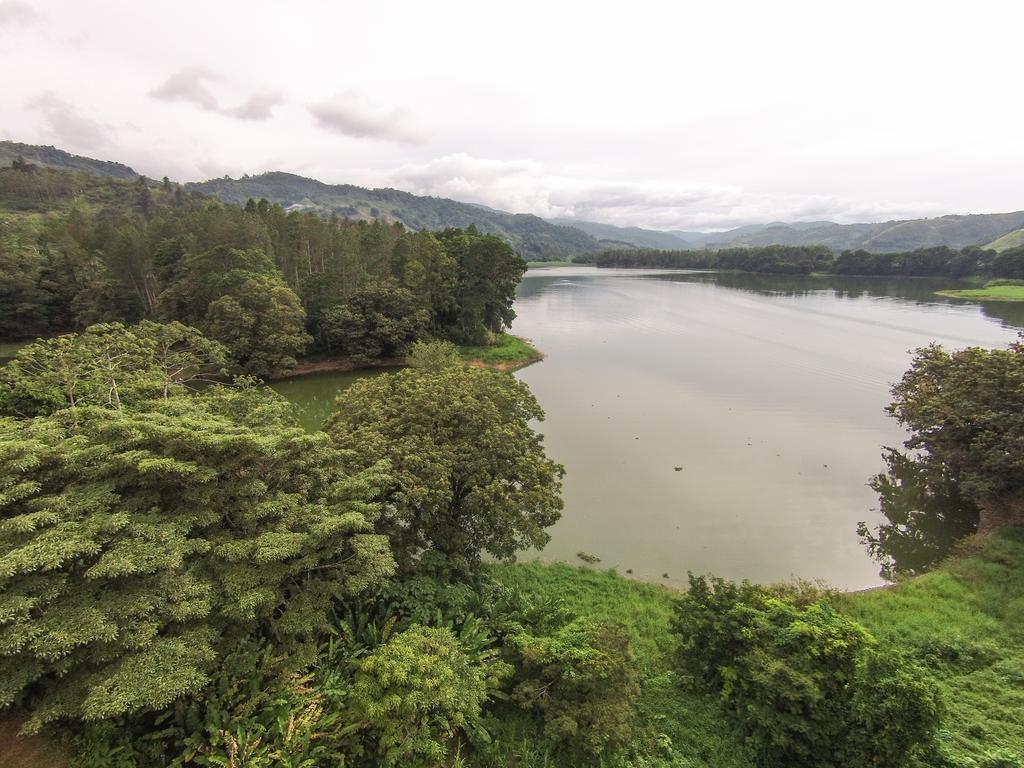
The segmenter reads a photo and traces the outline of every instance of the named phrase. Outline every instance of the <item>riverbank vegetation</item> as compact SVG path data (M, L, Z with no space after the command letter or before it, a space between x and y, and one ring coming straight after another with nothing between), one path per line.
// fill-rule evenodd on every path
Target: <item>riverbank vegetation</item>
M486 367L493 367L503 370L509 370L516 369L537 361L543 358L543 353L534 348L527 340L505 333L496 336L492 344L477 346L459 346L459 352L462 359L469 363Z
M996 280L987 282L982 288L955 289L938 291L939 295L955 298L983 301L1024 301L1024 281L1018 280Z
M929 276L959 278L978 276L1018 279L1024 277L1024 247L1012 248L999 252L974 246L957 249L941 246L894 253L874 253L862 250L841 252L838 256L825 246L769 246L709 250L680 250L617 249L579 257L579 263L592 263L599 267L631 267L732 270L772 274L797 274L826 273L861 276Z

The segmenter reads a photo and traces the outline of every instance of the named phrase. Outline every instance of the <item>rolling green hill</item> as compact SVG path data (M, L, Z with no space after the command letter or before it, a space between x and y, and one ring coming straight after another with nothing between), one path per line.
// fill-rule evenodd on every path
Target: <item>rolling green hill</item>
M285 172L270 172L238 179L224 178L189 184L189 188L231 203L243 204L249 199L263 198L291 209L307 210L323 215L336 215L353 219L397 221L414 230L429 230L474 225L483 232L503 236L528 260L547 261L600 250L601 246L594 238L579 229L555 224L530 214L514 214L443 198L420 196L394 189L369 189L351 185L332 185Z
M1002 236L985 245L985 248L994 250L999 252L1024 245L1024 229L1017 229Z
M1024 211L999 214L953 215L934 218L844 225L831 222L772 223L763 225L750 225L722 232L708 233L677 231L666 232L632 227L628 228L559 218L558 223L577 227L599 239L607 247L618 247L625 243L640 248L673 249L756 247L771 245L826 245L836 252L861 249L873 252L895 252L942 245L959 248L971 245L982 245L1000 250L1024 243Z
M30 145L11 141L0 141L0 166L9 166L19 156L35 164L50 168L83 172L96 175L128 180L135 179L139 174L128 166L121 163L94 159L71 154L51 146Z

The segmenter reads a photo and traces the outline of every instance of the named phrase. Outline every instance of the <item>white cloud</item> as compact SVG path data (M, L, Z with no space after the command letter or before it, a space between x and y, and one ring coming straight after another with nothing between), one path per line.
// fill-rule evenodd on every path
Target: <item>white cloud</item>
M6 0L0 3L0 28L7 27L11 28L41 25L45 18L29 4L18 0Z
M50 91L44 91L28 101L28 108L42 114L52 140L60 144L80 151L101 150L109 146L113 137L113 128L81 114L77 107Z
M749 223L766 223L777 220L796 221L828 220L843 223L923 216L944 212L937 204L898 205L891 203L861 204L840 197L756 194L735 186L630 181L554 173L532 160L505 161L475 158L463 152L400 167L392 176L392 184L416 193L449 197L509 211L526 212L549 218L569 218L628 226L641 226L660 229L721 229Z
M321 128L339 134L355 138L365 138L415 144L423 140L412 127L411 118L407 111L399 109L384 111L374 107L363 95L351 91L323 102L309 105L308 110Z
M285 102L283 95L275 91L269 90L258 91L250 96L242 103L234 107L224 107L210 89L209 84L223 80L218 74L202 67L187 67L174 73L159 86L151 91L149 95L157 99L167 101L179 101L191 103L207 111L245 120L266 120L273 116L273 108Z
M386 24L377 5L296 0L285 15L275 3L193 0L159 4L98 0L0 0L0 70L10 73L0 94L0 134L15 140L52 144L129 163L148 175L193 180L214 172L294 171L332 183L380 184L465 199L505 209L667 228L699 228L788 219L864 220L934 213L1004 211L1024 208L1019 179L1024 177L1024 101L1015 99L1024 4L977 0L968 7L918 0L823 4L805 0L728 0L697 4L634 0L629 11L575 0L557 3L521 0L515 7L459 0L392 0Z

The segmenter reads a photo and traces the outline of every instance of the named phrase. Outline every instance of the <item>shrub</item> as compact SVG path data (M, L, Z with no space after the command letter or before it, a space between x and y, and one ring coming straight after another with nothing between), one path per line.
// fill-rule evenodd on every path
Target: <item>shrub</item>
M725 709L742 727L755 747L760 764L815 768L876 765L901 766L931 744L941 714L938 699L917 668L887 649L882 649L864 629L822 600L803 605L796 602L798 595L774 594L758 586L690 576L690 592L679 600L672 626L680 641L676 655L677 667L694 688L718 695Z
M576 619L545 635L536 635L524 630L511 636L508 641L518 657L518 681L512 694L521 707L539 716L545 735L562 751L584 758L611 754L629 742L633 732L634 718L634 701L639 692L631 644L626 630L616 623L589 619Z
M413 626L381 645L361 663L352 692L351 707L362 728L368 730L382 764L386 766L434 766L447 759L453 750L453 743L463 734L470 739L487 738L482 726L482 708L510 669L492 656L471 658L450 629Z

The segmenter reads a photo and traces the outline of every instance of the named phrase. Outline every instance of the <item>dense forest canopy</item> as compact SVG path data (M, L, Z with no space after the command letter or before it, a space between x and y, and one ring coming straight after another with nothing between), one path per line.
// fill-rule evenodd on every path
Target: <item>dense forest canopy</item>
M481 344L512 321L511 301L526 264L503 240L475 229L411 232L398 224L346 220L291 211L261 200L235 206L197 195L167 181L155 185L141 178L128 182L17 163L0 171L0 204L14 212L0 216L0 336L10 338L50 335L105 322L135 323L145 318L184 322L226 345L237 369L263 375L292 366L299 354L326 352L365 358L402 354L415 339L428 336L471 344Z

